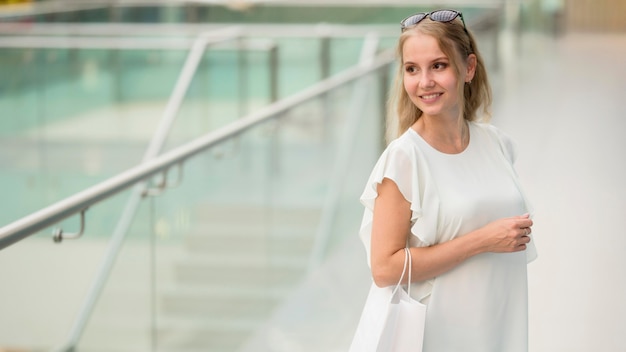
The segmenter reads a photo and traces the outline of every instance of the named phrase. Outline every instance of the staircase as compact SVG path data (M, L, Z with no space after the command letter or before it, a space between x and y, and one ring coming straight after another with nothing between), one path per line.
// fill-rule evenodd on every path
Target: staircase
M320 214L320 209L284 207L271 209L259 206L237 205L231 206L201 205L196 208L196 227L185 237L182 254L173 264L171 282L159 289L158 330L157 345L159 351L214 351L218 352L237 351L240 346L289 294L294 286L304 278Z

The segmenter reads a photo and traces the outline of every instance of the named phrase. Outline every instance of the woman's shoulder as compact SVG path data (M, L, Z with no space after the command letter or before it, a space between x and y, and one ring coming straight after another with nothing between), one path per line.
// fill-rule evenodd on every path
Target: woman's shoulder
M402 151L407 152L414 149L418 147L415 140L414 132L410 128L388 144L386 148L387 151Z
M508 134L498 127L490 123L482 122L472 122L471 124L478 130L483 132L484 135L487 136L490 141L497 144L504 153L510 162L514 162L516 158L517 154L517 146L515 142Z
M477 129L491 135L492 137L499 138L510 138L507 133L506 133L501 129L495 125L492 124L488 122L484 122L474 121L469 123Z
M394 174L410 175L419 163L421 159L420 154L419 147L415 140L415 136L411 134L411 130L407 130L407 131L389 143L380 156L374 168L373 173L379 176L386 173Z
M490 133L496 135L502 132L499 128L489 122L473 121L469 123L475 128L486 133Z

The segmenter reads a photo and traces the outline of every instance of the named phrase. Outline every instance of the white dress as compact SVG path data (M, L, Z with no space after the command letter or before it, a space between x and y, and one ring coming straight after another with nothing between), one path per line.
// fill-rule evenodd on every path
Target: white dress
M411 128L388 146L374 167L360 201L366 206L360 233L369 259L372 213L378 185L385 178L394 181L405 198L410 202L412 211L410 245L415 246L429 246L458 237L500 218L532 213L513 167L515 152L511 140L494 126L480 123L470 123L470 141L468 147L460 154L445 154L434 149ZM446 273L426 282L413 283L411 295L428 305L423 352L528 352L527 263L536 258L535 242L531 241L526 251L511 253L485 253L473 257Z

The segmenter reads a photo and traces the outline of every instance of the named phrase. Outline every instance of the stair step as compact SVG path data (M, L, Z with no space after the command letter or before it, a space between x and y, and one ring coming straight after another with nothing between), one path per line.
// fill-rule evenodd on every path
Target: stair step
M225 315L221 314L182 314L170 311L164 314L165 318L159 317L157 326L159 351L179 351L183 352L192 351L233 351L252 334L268 318L268 314L255 315L229 314ZM221 303L211 299L210 304L224 305L229 303ZM188 297L179 297L185 301ZM227 293L228 288L222 293Z
M202 317L191 319L162 318L157 316L155 329L158 351L186 352L199 351L216 351L231 352L236 350L255 330L262 321L213 319L206 319ZM106 322L100 321L89 325L82 338L79 346L80 350L101 352L110 351L151 351L152 331L152 323L148 320L143 321L135 320L128 321L117 318Z
M278 240L283 239L312 237L317 228L317 224L310 225L292 224L289 225L263 224L241 220L239 222L225 223L211 223L205 222L197 224L188 232L187 236L226 237L237 236L241 237L256 238L274 238Z
M287 283L294 283L301 279L305 273L306 269L305 265L281 266L253 266L237 263L231 265L217 264L206 264L189 262L176 264L174 277L178 282L186 284L193 283L218 283L226 286L249 285L277 285L281 286Z
M281 268L285 267L296 268L305 268L307 263L308 257L304 257L297 253L286 253L282 255L276 255L275 253L258 251L248 254L242 254L238 251L225 251L212 255L207 255L196 253L192 253L173 262L176 265L193 265L216 268L246 267Z
M260 295L244 297L240 296L229 297L227 296L220 296L216 293L213 295L193 294L169 296L165 296L161 298L160 303L162 311L169 317L176 317L180 318L185 317L210 317L227 321L234 319L266 319L283 297L277 296L264 296Z
M158 331L157 343L159 347L158 351L174 351L178 352L199 351L236 351L253 333L258 323L252 324L240 325L229 323L213 323L205 321L201 319L180 321L170 319L160 323L157 329Z
M194 352L198 351L227 352L236 351L257 328L267 320L292 289L306 274L308 262L320 216L319 209L291 207L271 208L254 205L223 205L201 204L196 207L192 214L193 227L184 237L181 254L172 263L170 280L159 285L157 337L159 351Z
M194 222L209 223L228 223L232 224L243 223L285 225L293 225L309 227L314 226L319 222L320 212L319 208L308 208L290 207L272 208L264 206L254 205L227 205L199 204L195 209L193 215Z
M185 299L195 297L202 297L214 300L227 303L232 301L237 302L243 300L269 300L271 301L283 298L290 292L292 288L288 286L256 287L249 286L231 287L220 285L195 285L197 286L186 285L182 286L178 285L168 285L170 286L160 288L159 291L161 298L176 299Z
M200 235L189 235L185 237L185 247L189 252L194 253L201 252L207 255L214 255L220 253L230 253L234 255L240 253L247 256L256 253L267 253L275 255L292 253L292 254L302 256L310 252L313 245L314 237L312 233L307 236L299 235L288 236L274 235L263 235L246 232L235 232L235 230L229 230L233 233L218 235L207 233Z

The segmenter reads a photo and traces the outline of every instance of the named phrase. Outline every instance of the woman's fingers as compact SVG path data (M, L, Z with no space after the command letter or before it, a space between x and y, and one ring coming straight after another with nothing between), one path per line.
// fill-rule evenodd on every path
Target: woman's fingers
M512 234L515 238L512 238L511 249L514 251L518 251L526 249L526 245L531 241L530 235L532 232L532 228L533 222L527 214L521 216L515 217Z

